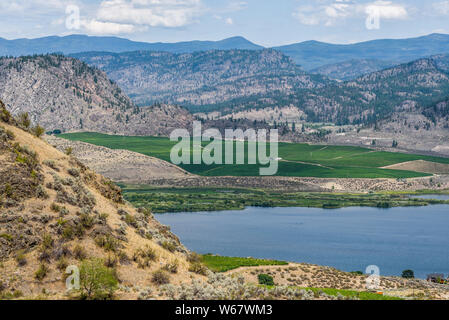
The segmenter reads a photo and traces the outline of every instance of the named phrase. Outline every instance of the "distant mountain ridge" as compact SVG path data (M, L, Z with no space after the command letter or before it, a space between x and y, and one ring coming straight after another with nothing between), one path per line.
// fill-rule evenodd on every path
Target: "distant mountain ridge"
M439 54L449 53L449 34L431 34L426 36L404 39L382 39L350 44L333 44L316 41L308 41L271 48L282 52L290 57L298 64L308 71L329 65L355 60L377 60L388 62L406 63L417 59ZM117 37L97 37L82 35L71 35L63 37L54 36L34 39L24 39L8 40L0 38L0 56L17 56L52 53L62 53L66 55L75 53L96 51L103 52L119 53L135 51L161 51L173 53L191 53L199 51L220 50L262 50L266 48L239 36L217 41L189 41L173 43L155 43L139 42Z
M61 53L66 55L76 53L90 51L103 51L117 53L123 52L144 50L151 51L162 51L174 53L188 53L197 51L218 50L244 49L253 50L264 49L261 46L254 44L242 37L234 37L218 41L191 41L175 43L154 43L138 42L116 37L97 37L81 35L71 35L63 37L54 36L34 39L26 39L8 40L0 38L0 56L22 56L38 54L57 53Z
M315 41L308 41L300 43L283 46L275 47L274 48L293 58L294 61L308 71L326 65L338 63L354 59L369 59L389 61L396 61L400 63L409 62L421 58L444 53L449 53L449 35L445 34L432 34L427 36L405 39L384 39L344 45L338 44L332 44Z

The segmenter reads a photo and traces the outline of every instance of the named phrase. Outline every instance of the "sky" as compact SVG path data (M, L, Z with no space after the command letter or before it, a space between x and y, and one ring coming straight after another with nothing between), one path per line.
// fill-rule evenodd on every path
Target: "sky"
M311 40L343 44L385 38L403 38L420 36L432 33L449 33L449 0L411 0L405 1L367 0L196 0L0 0L0 37L8 39L33 38L54 35L84 34L117 36L138 41L153 42L172 42L196 40L219 40L234 36L242 36L255 43L269 47Z

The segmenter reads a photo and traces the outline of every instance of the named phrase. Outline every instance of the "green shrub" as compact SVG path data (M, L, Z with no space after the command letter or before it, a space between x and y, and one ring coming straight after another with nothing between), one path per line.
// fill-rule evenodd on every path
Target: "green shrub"
M402 273L402 278L409 279L413 279L415 278L414 271L412 270L404 270Z
M116 256L112 255L108 255L104 262L104 265L109 268L115 268L117 266L118 262L118 260Z
M15 139L15 134L10 130L6 130L6 134L8 139L11 140Z
M56 162L53 160L44 160L42 163L47 166L53 169L54 170L59 172L60 171L58 167L57 166Z
M73 152L73 148L71 147L69 147L65 149L65 154L69 156L72 155Z
M191 263L189 270L191 272L201 275L207 275L207 270L208 270L206 266L199 262L193 262L195 263Z
M133 260L136 261L139 257L145 259L145 258L151 260L151 261L155 261L157 260L157 256L155 250L148 246L146 246L146 247L142 249L138 249L134 254L133 256Z
M87 254L84 248L79 245L78 245L74 247L73 253L74 257L78 260L82 260L86 259L87 255Z
M46 264L42 263L43 264L40 264L39 268L35 273L35 278L40 281L42 281L47 275L49 270Z
M191 263L198 263L202 261L201 255L198 255L200 254L194 252L190 252L187 257L187 261Z
M38 125L36 126L32 129L33 134L37 137L39 138L40 137L45 133L45 129L42 127Z
M111 299L118 287L118 280L114 270L105 266L103 261L100 259L92 259L83 261L80 267L80 275L81 297L85 299L94 300L104 300Z
M361 271L353 271L349 273L352 273L350 274L357 275L363 275L365 274Z
M130 263L130 259L126 253L122 251L119 251L117 254L119 261L122 265L125 265Z
M272 286L276 285L274 283L274 280L272 276L265 274L259 274L258 276L258 280L260 285Z
M170 279L168 274L163 270L157 270L159 271L155 271L152 276L152 282L158 285L163 285L168 284L170 283Z
M80 171L78 169L74 168L70 168L69 170L68 168L68 173L72 176L76 178L80 176Z
M97 236L95 239L95 243L106 251L116 252L119 248L120 244L117 239L116 239L111 235L104 235L102 236Z
M58 213L61 211L61 207L55 203L52 203L50 207L50 208L53 212Z
M95 223L95 218L92 216L88 214L81 214L80 219L81 223L84 228L89 229L93 227Z
M178 272L179 262L176 260L172 262L167 264L163 267L163 271L164 270L170 273L175 274Z
M14 239L15 238L11 235L6 233L2 233L1 235L0 233L0 238L2 238L8 241L8 242L12 242Z
M163 248L173 253L174 252L176 251L177 247L177 245L173 243L168 241L165 241L161 243L162 248Z
M129 225L135 228L139 227L138 226L137 221L135 217L129 214L126 214L126 215L124 219L125 222Z
M19 267L25 266L27 264L27 260L25 254L26 253L22 250L20 250L16 253L15 260Z
M23 112L18 115L18 121L20 125L27 129L30 127L31 123L31 121L28 113L27 112Z
M9 111L2 107L0 110L0 119L4 122L9 123L9 122L11 118L11 113Z
M75 232L72 226L67 226L63 228L62 235L61 235L64 240L69 241L74 239Z
M58 261L56 266L57 266L58 269L62 271L65 271L68 266L68 261L63 257L61 257Z
M42 245L41 243L42 249L43 251L52 249L54 242L54 241L51 235L49 234L45 234L42 239Z

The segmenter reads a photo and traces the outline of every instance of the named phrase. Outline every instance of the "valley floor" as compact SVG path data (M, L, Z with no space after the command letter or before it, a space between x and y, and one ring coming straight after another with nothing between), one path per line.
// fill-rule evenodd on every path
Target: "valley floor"
M435 174L424 177L394 179L382 178L373 179L361 178L319 178L297 177L262 177L200 176L188 172L163 160L128 150L112 149L84 142L68 140L50 136L46 140L63 151L70 147L74 155L85 164L94 170L123 185L127 199L135 205L149 208L155 212L204 211L243 209L248 206L264 206L271 207L298 206L336 208L347 206L373 206L388 207L426 205L434 202L427 200L409 199L399 193L411 193L426 189L430 193L449 191L449 174ZM428 172L445 172L447 164L430 162L423 160L415 160L394 165L401 169ZM166 149L165 142L159 138L156 148L153 152ZM362 150L365 157L361 161L371 161L372 153ZM327 155L333 151L320 149L314 153ZM360 157L350 148L345 156ZM392 163L387 159L392 155L386 152L382 164ZM148 149L150 147L144 143L140 148ZM393 158L404 156L393 154ZM381 161L379 156L373 161ZM410 159L406 154L404 159Z

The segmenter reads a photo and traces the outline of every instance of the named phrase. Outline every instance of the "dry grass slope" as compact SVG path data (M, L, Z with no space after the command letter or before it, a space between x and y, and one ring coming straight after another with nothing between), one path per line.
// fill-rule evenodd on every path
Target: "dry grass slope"
M198 262L194 255L186 250L169 228L158 223L148 211L135 209L123 201L121 190L109 180L93 172L71 155L59 151L31 133L30 129L14 119L0 102L0 281L0 299L77 299L81 298L102 299L269 299L338 299L324 293L316 295L308 291L279 287L274 290L260 287L245 281L244 277L213 274ZM79 266L81 274L81 291L66 292L66 266ZM94 295L86 280L94 268L101 268L102 284L110 284L106 289Z
M385 167L385 169L402 170L421 172L435 174L449 174L449 164L443 164L432 162L421 160L416 160L418 161L413 161L401 163L390 166Z
M2 121L0 131L0 160L1 164L0 199L0 293L19 293L26 297L39 297L44 291L46 298L63 298L65 293L64 270L66 265L79 265L81 260L92 257L101 258L113 268L117 274L122 289L117 293L117 297L127 299L136 299L140 292L138 288L151 288L157 298L157 286L151 281L151 274L164 266L176 264L176 274L171 273L169 281L174 284L185 282L196 276L188 272L189 264L186 259L187 251L167 227L160 225L149 212L138 211L124 202L120 190L109 180L88 169L73 157L60 152L42 140L16 126L16 122L11 119L6 122ZM141 252L152 252L151 259ZM41 276L36 276L39 269ZM1 114L6 111L2 107Z

